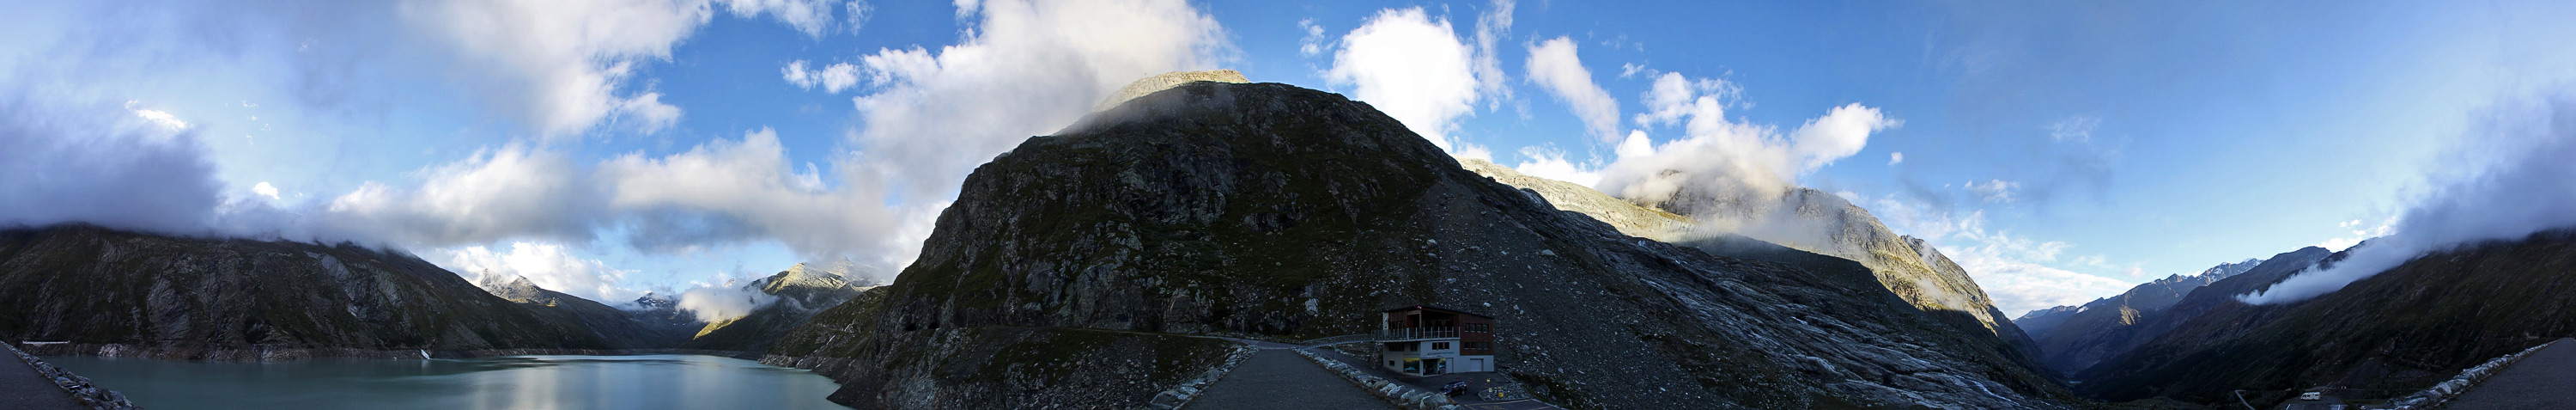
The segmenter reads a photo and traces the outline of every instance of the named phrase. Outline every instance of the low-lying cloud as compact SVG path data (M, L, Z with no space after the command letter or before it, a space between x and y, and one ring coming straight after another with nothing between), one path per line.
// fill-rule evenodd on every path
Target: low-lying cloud
M2447 164L2462 164L2457 173L2433 176L2432 187L2418 194L2385 236L2364 242L2347 250L2348 256L2337 262L2300 272L2262 291L2238 296L2239 301L2254 304L2290 303L2329 293L2399 265L2418 256L2487 241L2521 239L2533 233L2576 226L2576 183L2576 136L2576 95L2562 93L2527 102L2507 103L2483 118L2448 156L2438 159Z
M0 201L0 227L53 225L68 222L85 222L116 228L185 233L203 232L224 200L222 183L212 177L214 167L193 130L167 113L56 94L0 89L0 144Z

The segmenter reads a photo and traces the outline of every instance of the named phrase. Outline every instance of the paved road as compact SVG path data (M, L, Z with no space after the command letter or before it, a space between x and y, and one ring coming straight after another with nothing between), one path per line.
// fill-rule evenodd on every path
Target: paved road
M1283 349L1261 349L1222 378L1190 403L1188 409L1232 409L1255 410L1284 409L1393 409L1392 406L1291 351Z
M2525 409L2564 408L2570 403L2576 403L2576 381L2576 340L2560 339L2558 343L2537 351L2472 388L2443 408L2468 410L2489 409Z
M35 370L4 349L0 349L0 409L84 409L69 394L38 374Z

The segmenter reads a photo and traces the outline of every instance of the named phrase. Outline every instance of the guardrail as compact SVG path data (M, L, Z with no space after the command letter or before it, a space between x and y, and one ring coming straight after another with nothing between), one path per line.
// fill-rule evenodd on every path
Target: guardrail
M1371 334L1378 340L1400 340L1458 338L1460 333L1456 327L1417 327L1415 328L1399 328L1375 330Z

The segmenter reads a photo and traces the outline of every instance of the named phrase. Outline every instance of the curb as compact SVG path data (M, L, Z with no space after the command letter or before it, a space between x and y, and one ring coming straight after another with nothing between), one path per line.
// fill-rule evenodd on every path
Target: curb
M98 387L88 379L51 365L37 357L18 349L12 344L8 347L17 358L39 372L39 376L48 379L71 395L78 403L100 410L127 410L139 408L124 397L121 393Z
M2462 371L2460 375L2424 390L2389 402L2397 409L2424 409L2437 408L2472 387L2540 349L2557 344L2567 339L2560 339L2528 348L2522 351L2498 357L2482 364Z
M1158 393L1149 403L1147 408L1161 410L1174 410L1185 406L1209 386L1216 382L1238 365L1260 350L1248 344L1238 344L1223 362L1200 376L1171 389Z
M1400 408L1415 410L1456 410L1460 407L1445 395L1415 388L1366 373L1341 362L1321 357L1301 347L1292 350L1378 397Z

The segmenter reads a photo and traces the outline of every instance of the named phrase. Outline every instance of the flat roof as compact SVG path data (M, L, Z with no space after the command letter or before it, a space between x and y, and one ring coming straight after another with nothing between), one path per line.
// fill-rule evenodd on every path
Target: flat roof
M1494 317L1470 312L1462 310L1429 305L1410 305L1389 309L1382 311L1382 313L1388 313L1411 310L1429 310L1460 314L1480 317L1488 319L1494 319Z

